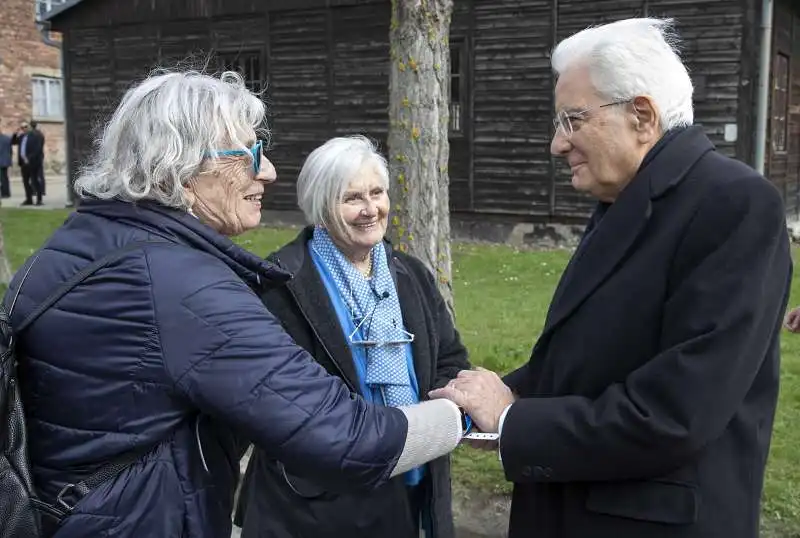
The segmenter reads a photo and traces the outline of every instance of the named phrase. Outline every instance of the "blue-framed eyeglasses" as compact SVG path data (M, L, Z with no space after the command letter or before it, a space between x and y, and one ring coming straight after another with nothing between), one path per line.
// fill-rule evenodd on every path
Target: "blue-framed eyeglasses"
M373 306L368 315L361 319L354 329L350 334L348 338L349 342L353 345L366 347L391 346L409 344L414 341L415 335L401 328L399 329L403 337L393 340L382 341L372 340L367 336L367 339L357 341L356 336L359 332L364 324L369 320L369 324L367 327L367 335L369 334L372 321L374 314L379 302L376 302Z
M259 175L260 171L263 151L262 141L258 140L250 150L214 150L211 152L206 152L206 156L210 157L217 156L242 156L251 155L252 157L253 166L255 175Z

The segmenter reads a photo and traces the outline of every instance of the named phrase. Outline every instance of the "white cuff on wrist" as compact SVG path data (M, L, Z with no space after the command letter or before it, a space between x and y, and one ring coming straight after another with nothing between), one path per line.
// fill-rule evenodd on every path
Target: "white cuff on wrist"
M502 432L505 419L513 403L507 406L502 413L499 419L498 428L498 458L502 463L502 457L500 449L500 444L502 437Z

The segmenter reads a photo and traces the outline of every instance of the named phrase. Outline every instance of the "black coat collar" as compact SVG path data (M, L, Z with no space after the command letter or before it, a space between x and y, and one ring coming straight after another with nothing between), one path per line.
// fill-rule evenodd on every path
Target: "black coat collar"
M326 351L327 358L342 375L354 391L358 391L359 381L352 354L325 287L307 250L307 243L313 238L313 225L302 230L294 240L269 256L269 260L293 275L287 286L293 299L314 332L315 337ZM412 345L414 363L421 394L426 394L431 387L431 362L434 358L428 324L431 315L425 312L422 294L414 283L413 276L401 259L401 255L390 249L391 245L387 240L386 245L393 254L390 258L389 268L395 282L404 322L408 331L416 336Z
M651 215L652 201L665 195L682 182L691 168L708 152L714 150L714 146L698 126L667 134L646 156L637 175L623 191L614 203L602 208L604 212L601 223L595 214L586 230L593 228L592 236L576 251L555 293L539 343L561 323L606 280L631 249L645 228Z

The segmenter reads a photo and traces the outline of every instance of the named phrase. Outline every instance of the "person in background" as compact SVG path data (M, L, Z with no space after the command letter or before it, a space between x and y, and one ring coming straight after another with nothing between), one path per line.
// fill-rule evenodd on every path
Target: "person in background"
M63 513L49 523L47 534L56 538L149 537L217 538L230 536L234 492L239 476L239 460L250 443L284 464L288 472L336 491L376 488L394 476L401 476L453 450L462 437L464 418L454 403L404 401L401 406L383 406L354 395L346 382L327 373L306 350L296 345L258 296L268 287L283 285L291 274L236 245L230 238L259 226L265 187L276 180L276 171L262 149L265 104L246 89L240 74L224 72L220 79L190 71L155 74L128 90L104 129L94 156L74 185L83 202L15 275L4 302L16 328L63 283L99 259L106 265L75 287L18 336L20 394L25 408L33 481L40 501ZM110 465L120 472L105 474Z
M9 175L7 170L13 165L12 146L12 137L2 132L2 122L0 122L0 197L4 198L8 198L11 196Z
M586 29L557 44L550 60L557 75L552 153L565 159L571 168L573 187L596 198L597 207L557 287L543 329L528 362L502 380L490 371L463 371L450 386L431 394L461 404L482 430L498 434L504 476L514 483L510 525L510 538L758 538L764 476L779 389L781 324L788 297L792 266L783 202L775 186L747 165L719 153L693 119L692 81L675 48L679 42L670 20L637 18Z
M42 205L42 195L40 179L40 175L43 164L43 155L44 141L43 136L38 130L32 129L28 122L23 122L12 138L12 143L18 146L18 163L20 167L25 195L23 206L34 205L33 198L36 197L36 205Z
M284 286L271 286L261 298L296 343L308 351L328 372L339 377L356 393L379 406L398 407L419 402L433 388L442 387L461 370L470 368L466 352L433 275L419 259L394 249L385 237L390 207L388 163L365 136L335 137L313 151L307 158L297 180L297 198L309 224L290 242L267 259L295 277ZM257 449L250 460L244 483L238 523L243 526L242 538L373 538L418 538L422 529L428 538L454 538L448 455L411 470L372 491L339 494L312 478L307 480L290 471L268 451Z
M44 163L46 152L46 138L44 132L38 128L38 123L32 120L30 124L33 132L34 130L41 139L42 155L42 165L39 169L39 190L43 198L46 194L45 169Z

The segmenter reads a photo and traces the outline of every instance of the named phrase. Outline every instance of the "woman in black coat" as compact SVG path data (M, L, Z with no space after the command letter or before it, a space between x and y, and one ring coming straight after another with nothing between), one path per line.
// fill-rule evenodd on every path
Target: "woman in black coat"
M289 284L270 288L261 298L297 344L306 349L328 372L343 379L353 392L378 405L400 406L426 399L429 390L445 385L462 370L470 368L466 353L433 276L418 259L393 249L385 239L389 210L387 162L364 137L343 137L330 140L310 154L297 180L298 200L309 222L314 223L268 259L293 275ZM239 516L244 538L360 538L419 538L421 528L428 538L452 538L454 534L451 506L449 457L442 457L395 478L373 491L335 494L319 484L293 475L274 459L256 449L246 473Z

